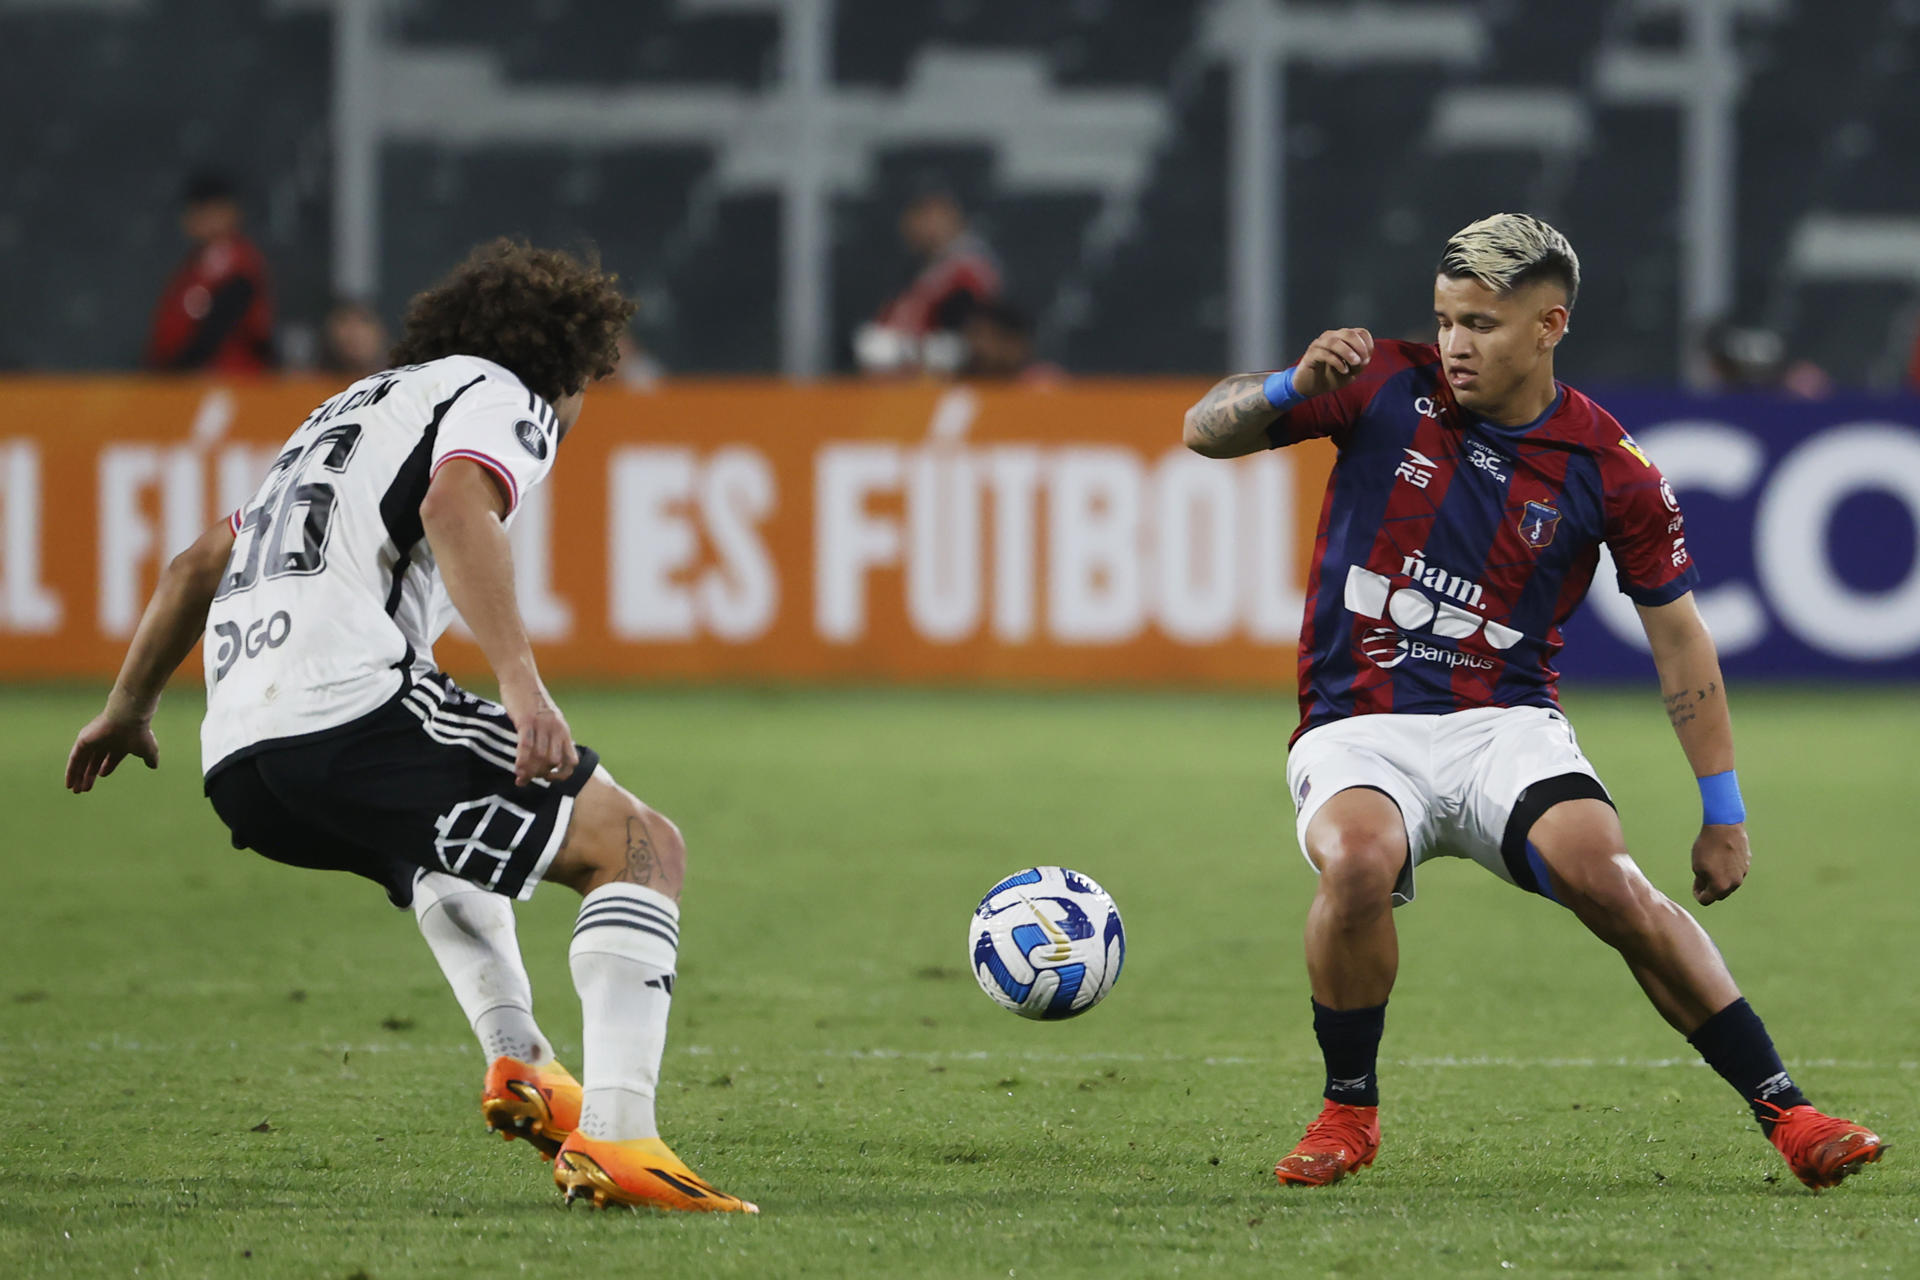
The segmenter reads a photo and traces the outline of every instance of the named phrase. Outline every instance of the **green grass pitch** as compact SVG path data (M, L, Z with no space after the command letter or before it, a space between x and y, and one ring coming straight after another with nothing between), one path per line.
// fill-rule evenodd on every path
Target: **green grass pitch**
M566 1212L532 1150L484 1134L476 1105L483 1062L411 921L363 881L284 868L232 849L199 792L195 696L176 695L162 713L163 770L128 767L84 799L58 789L63 754L97 695L58 690L0 694L6 917L0 984L0 1274L8 1277L1003 1276L1666 1274L1730 1276L1920 1275L1920 928L1915 896L1915 690L1735 691L1735 711L1757 860L1745 890L1701 914L1813 1100L1880 1127L1894 1154L1837 1191L1814 1196L1792 1180L1733 1095L1650 1010L1615 957L1560 911L1457 861L1428 867L1417 904L1398 913L1404 959L1382 1056L1385 1146L1374 1169L1330 1191L1279 1188L1270 1171L1315 1109L1319 1076L1298 937L1313 880L1294 847L1282 771L1290 701L1259 696L575 690L561 704L622 781L682 823L693 849L680 972L660 1103L664 1134L703 1175L762 1204L759 1219ZM970 907L997 877L1038 861L1080 867L1113 891L1129 929L1129 963L1105 1005L1066 1025L1030 1024L994 1008L969 977L963 937ZM1584 745L1622 803L1630 843L1657 884L1685 902L1697 799L1652 687L1568 696ZM550 886L521 912L520 932L547 1031L577 1064L578 1012L565 971L572 895Z

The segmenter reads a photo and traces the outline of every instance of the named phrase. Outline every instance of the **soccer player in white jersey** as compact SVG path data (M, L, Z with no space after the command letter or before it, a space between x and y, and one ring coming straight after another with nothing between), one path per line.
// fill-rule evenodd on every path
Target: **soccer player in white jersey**
M614 369L617 339L633 310L610 276L565 254L503 240L481 247L443 282L412 300L391 369L359 381L317 407L292 435L250 502L173 560L158 583L103 711L80 732L67 764L67 786L84 793L128 755L158 764L150 722L166 680L204 633L208 704L201 737L206 793L238 846L294 866L352 871L382 884L395 905L411 908L488 1058L481 1105L489 1127L541 1149L567 1198L678 1209L758 1212L696 1176L658 1137L654 1101L674 981L685 845L676 826L619 786L572 731L542 682L518 611L506 528L526 491L546 476L592 382ZM583 1082L563 1068L533 1016L530 984L517 944L511 903L551 880L584 895L569 954L585 1020ZM501 705L462 691L434 665L432 646L453 610L467 623L499 681Z

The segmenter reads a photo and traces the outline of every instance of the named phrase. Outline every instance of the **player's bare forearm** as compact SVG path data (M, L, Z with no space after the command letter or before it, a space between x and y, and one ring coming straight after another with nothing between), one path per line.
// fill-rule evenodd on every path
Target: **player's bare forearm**
M1734 769L1734 751L1730 716L1716 647L1690 593L1669 605L1639 609L1652 649L1668 719L1696 776L1706 776Z
M466 459L453 459L434 476L420 510L422 526L449 597L474 636L500 684L501 700L519 733L515 764L516 780L523 784L533 778L565 778L579 762L569 727L541 680L517 604L511 549L503 522L507 501L489 473Z
M1268 429L1282 414L1266 390L1268 373L1230 375L1215 386L1185 414L1183 438L1187 447L1204 456L1229 459L1256 452L1269 447ZM1356 380L1371 361L1374 341L1366 329L1348 328L1323 332L1309 347L1292 371L1292 401L1282 393L1282 401L1289 404L1341 389Z
M488 472L464 459L453 459L436 473L420 511L423 529L451 601L470 630L501 685L503 697L541 686L539 675L517 602L511 547L503 522L506 502Z
M163 571L133 636L107 703L110 712L144 721L150 719L168 680L192 650L205 630L207 617L232 548L235 537L224 520L173 559Z
M88 791L130 754L139 757L152 769L158 766L158 744L149 726L166 683L204 632L207 617L235 538L224 521L177 556L164 569L136 630L103 711L79 731L66 763L64 784L77 794Z
M1726 773L1734 768L1734 751L1730 717L1716 648L1690 593L1667 605L1638 609L1653 651L1667 714L1696 777L1704 778ZM1751 865L1751 850L1743 821L1704 821L1691 850L1695 901L1708 906L1732 894L1743 884Z
M1187 447L1207 457L1232 458L1264 450L1268 444L1266 430L1280 416L1267 397L1264 388L1266 373L1235 374L1221 380L1185 413L1183 439Z

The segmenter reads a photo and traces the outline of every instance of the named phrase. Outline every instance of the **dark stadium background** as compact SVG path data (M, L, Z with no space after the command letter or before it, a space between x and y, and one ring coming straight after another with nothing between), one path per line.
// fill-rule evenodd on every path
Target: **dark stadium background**
M1525 208L1559 224L1580 251L1588 278L1562 374L1579 384L1675 385L1707 321L1769 329L1844 387L1899 387L1920 318L1920 6L1912 0L1599 0L1580 4L1423 0L1390 4L1062 0L15 0L0 7L8 70L0 85L0 271L11 301L0 315L0 368L108 370L135 362L151 301L178 252L173 207L185 173L209 165L235 175L275 274L285 324L313 326L343 282L394 318L404 298L480 237L506 231L558 242L592 241L643 297L648 343L674 373L781 369L782 195L742 145L706 142L660 115L604 107L640 91L737 106L783 99L795 62L818 69L821 101L846 105L855 129L890 111L930 123L835 152L860 162L825 178L822 365L846 368L848 331L900 285L909 266L892 233L901 199L931 174L954 187L1005 261L1013 297L1036 317L1041 354L1075 373L1215 372L1234 364L1229 224L1249 166L1233 125L1249 44L1274 40L1271 141L1284 191L1274 266L1281 317L1271 360L1337 320L1396 336L1425 326L1423 280L1443 236L1485 211ZM340 262L336 202L342 120L370 120L379 247L377 271ZM1076 94L1108 123L1102 151L1056 118ZM1017 100L1026 76L1040 89L1031 109L976 128L982 94ZM1241 37L1242 8L1290 15ZM385 52L351 60L342 30ZM1689 233L1692 182L1711 208ZM1007 153L1023 132L1037 154L1014 166ZM335 72L369 77L347 102Z

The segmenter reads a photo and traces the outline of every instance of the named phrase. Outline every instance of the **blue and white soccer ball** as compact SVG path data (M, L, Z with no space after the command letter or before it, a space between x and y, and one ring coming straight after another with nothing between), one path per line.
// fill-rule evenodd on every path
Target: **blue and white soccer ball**
M996 884L977 906L970 925L969 948L975 977L987 995L1004 1008L1031 1019L1056 1020L1084 1014L1108 994L1118 978L1125 956L1125 937L1120 915L1111 897L1093 879L1059 866L1044 866L1020 871Z

